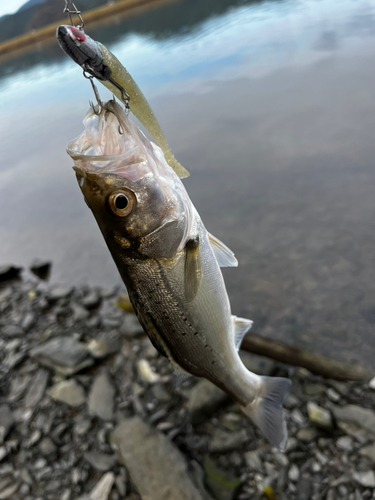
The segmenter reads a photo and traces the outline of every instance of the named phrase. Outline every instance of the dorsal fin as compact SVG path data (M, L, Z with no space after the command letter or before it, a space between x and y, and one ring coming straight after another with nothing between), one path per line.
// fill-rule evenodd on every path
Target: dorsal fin
M237 350L239 350L244 336L250 329L253 323L253 321L235 316L232 316L232 317L234 324L234 333L235 343Z
M220 267L238 267L238 262L233 253L228 247L217 238L210 233L208 233L209 237L209 241L212 249L214 253L216 259Z

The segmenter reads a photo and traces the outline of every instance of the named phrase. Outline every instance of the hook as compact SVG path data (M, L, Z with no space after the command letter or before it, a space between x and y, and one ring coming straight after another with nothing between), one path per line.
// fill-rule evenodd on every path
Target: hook
M93 111L96 115L100 115L101 112L104 107L102 102L100 98L99 92L96 86L93 81L93 76L89 74L87 75L85 70L83 70L83 76L90 81L95 97L97 102L97 106L94 105L92 101L88 101Z
M74 10L70 10L68 0L65 0L65 7L63 11L64 13L68 13L70 20L71 25L74 26L73 17L71 16L76 15L77 15L79 19L81 24L77 26L78 28L83 29L84 27L84 23L83 19L81 15L81 11L79 11L74 3L70 0L71 5Z

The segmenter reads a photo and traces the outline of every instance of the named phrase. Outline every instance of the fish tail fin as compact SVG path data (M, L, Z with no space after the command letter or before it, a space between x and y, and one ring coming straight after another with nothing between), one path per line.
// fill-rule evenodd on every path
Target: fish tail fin
M282 406L284 398L290 387L291 381L285 378L271 377L261 377L261 387L258 395L254 401L245 407L241 406L242 411L247 415L260 430L264 436L270 443L281 451L285 450L287 439L287 433L286 424L283 412Z

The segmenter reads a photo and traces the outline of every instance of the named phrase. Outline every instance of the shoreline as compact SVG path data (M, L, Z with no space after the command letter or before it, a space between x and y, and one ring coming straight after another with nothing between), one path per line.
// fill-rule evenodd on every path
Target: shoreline
M137 12L150 7L178 1L179 0L119 0L113 3L98 7L86 12L82 12L82 16L86 25L90 23L97 24L119 13L128 13L131 15ZM68 16L56 22L49 24L44 27L32 32L26 33L0 43L0 56L8 55L12 53L48 40L53 40L56 36L55 32L58 26L64 24L68 24L69 19Z
M244 364L253 372L267 376L287 376L294 382L284 404L289 437L284 454L271 447L232 401L222 391L205 380L191 377L183 381L177 379L169 362L156 352L124 300L119 304L118 289L86 286L51 285L34 280L7 280L0 283L0 480L0 498L30 499L42 496L47 500L76 500L164 499L166 484L172 492L174 500L261 500L265 498L283 500L323 499L370 500L375 486L375 384L366 382L341 382L312 375L305 369L292 367L247 353L241 354ZM37 270L44 271L41 262Z

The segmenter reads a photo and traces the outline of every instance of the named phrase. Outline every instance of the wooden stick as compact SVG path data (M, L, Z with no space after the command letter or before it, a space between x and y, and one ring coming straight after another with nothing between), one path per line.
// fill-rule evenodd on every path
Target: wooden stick
M240 349L263 356L288 364L303 367L315 374L328 378L345 381L370 379L371 375L366 369L358 365L352 364L334 359L315 353L310 352L303 349L291 346L281 342L264 338L254 333L249 333L245 335Z

